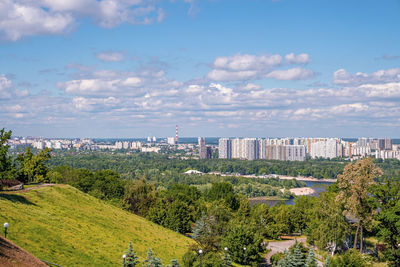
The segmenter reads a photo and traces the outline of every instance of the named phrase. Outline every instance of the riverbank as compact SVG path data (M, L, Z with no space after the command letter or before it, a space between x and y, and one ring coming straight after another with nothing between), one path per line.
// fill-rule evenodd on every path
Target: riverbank
M249 175L245 175L238 173L228 173L214 172L211 172L207 173L201 173L204 174L214 175L225 176L246 177L247 178L258 178L262 179L277 178L285 180L290 180L294 179L299 181L318 182L323 182L332 183L336 182L337 179L318 179L314 177L308 176L295 176L297 177L282 175L275 174L261 175L257 175L253 174Z
M250 201L284 201L289 200L288 198L284 198L277 196L261 196L259 197L252 197L247 199Z
M311 195L315 194L316 191L313 188L309 187L302 187L300 188L293 188L289 189L290 193L296 196L300 196ZM284 189L281 189L282 192L284 192Z

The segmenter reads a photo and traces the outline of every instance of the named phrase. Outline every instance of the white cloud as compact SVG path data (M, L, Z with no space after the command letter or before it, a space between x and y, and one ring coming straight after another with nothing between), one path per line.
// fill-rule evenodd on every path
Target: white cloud
M391 68L393 69L381 70L377 71L369 74L368 73L358 72L354 74L349 73L344 69L340 69L333 73L333 83L341 85L357 85L369 83L376 84L374 83L379 83L396 82L400 81L400 68Z
M245 55L238 54L228 57L219 57L215 59L214 63L214 67L217 68L225 69L233 71L238 71L257 70L266 68L270 68L281 64L283 58L279 55L262 55L258 56L246 54Z
M314 77L314 72L310 70L301 68L290 68L292 69L282 70L276 70L272 71L265 75L266 78L273 78L279 80L302 80L309 79Z
M6 38L10 40L15 41L19 39L23 36L39 35L46 34L60 34L66 31L69 27L73 25L74 19L69 13L48 12L41 8L40 6L25 4L21 2L16 2L9 0L3 0L0 4L0 32L3 32Z
M305 64L311 62L311 59L309 55L304 53L297 55L293 54L295 53L290 53L285 56L285 60L287 64Z
M81 19L88 17L102 27L111 28L119 25L123 23L138 24L149 24L163 21L165 14L161 7L156 8L154 1L150 0L45 0L32 1L20 0L2 0L0 3L0 31L6 39L15 41L25 36L57 34L62 34L67 31Z
M273 55L261 55L238 54L228 57L217 57L213 64L213 69L207 74L207 78L214 81L241 81L262 79L267 78L271 78L281 80L296 80L309 79L314 77L313 71L300 68L294 68L286 70L277 70L276 68L282 64L282 56L277 54ZM287 64L304 64L310 62L310 57L306 54L295 55L291 53L285 56Z
M123 61L124 59L124 53L120 52L99 52L101 53L96 53L96 57L100 60L108 62L116 62Z
M207 75L208 78L215 81L232 81L243 80L256 79L259 72L251 70L243 71L230 71L218 69L215 69L210 72Z

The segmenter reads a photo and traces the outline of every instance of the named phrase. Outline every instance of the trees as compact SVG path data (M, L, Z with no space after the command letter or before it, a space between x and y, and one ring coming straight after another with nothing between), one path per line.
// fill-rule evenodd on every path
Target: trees
M149 247L147 254L147 258L144 262L144 263L143 267L161 267L163 266L161 261L160 258L156 257L150 248Z
M12 170L13 165L12 163L12 159L8 154L9 147L8 145L8 141L11 137L12 133L12 131L10 131L6 132L4 128L0 130L0 179L8 179L10 178L10 174Z
M378 225L376 226L378 238L388 244L388 248L385 254L388 259L391 266L400 266L400 181L393 181L387 180L383 183L374 185L373 192L375 203L375 207L379 209L379 213L374 217L378 221Z
M136 253L133 249L133 246L131 241L127 250L125 253L125 257L123 260L123 266L126 267L133 267L138 266L140 262L138 260L138 256L137 258Z
M315 252L313 248L310 248L308 256L306 260L305 267L317 267L317 264Z
M222 247L228 247L230 255L233 261L243 264L250 263L258 263L262 258L260 255L260 253L265 251L265 247L262 245L263 239L261 235L257 232L257 228L254 226L244 222L233 222L228 229L222 241Z
M344 215L343 214L344 208L342 204L336 201L337 193L325 192L320 195L311 212L312 214L309 221L308 227L306 231L309 243L317 245L319 249L325 249L330 248L333 257L337 247L343 243L349 230L349 225Z
M374 178L378 177L383 174L382 170L374 165L372 158L363 158L365 159L359 160L355 163L350 163L345 166L343 174L338 176L338 186L341 190L336 200L342 202L348 215L352 215L356 217L358 221L354 241L354 247L356 247L358 239L358 233L360 233L360 252L363 252L363 233L364 229L370 230L371 226L372 216L374 211L370 199L370 188L373 183L374 185Z
M239 205L239 202L234 192L232 184L225 182L222 182L218 183L214 183L208 193L208 197L210 201L224 199L229 207L234 210L238 209Z
M47 176L48 171L48 167L46 165L47 162L51 157L50 153L52 149L46 148L40 151L37 155L34 155L29 147L27 147L25 153L18 156L17 160L20 164L20 171L19 180L23 182L48 182L49 180Z
M140 179L142 180L128 182L125 187L125 191L123 199L124 207L134 213L145 217L147 215L148 211L155 201L156 201L154 183L149 183L144 179Z

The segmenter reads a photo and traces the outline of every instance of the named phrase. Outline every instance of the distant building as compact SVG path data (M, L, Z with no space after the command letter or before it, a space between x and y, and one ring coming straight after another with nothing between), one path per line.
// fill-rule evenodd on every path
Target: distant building
M206 146L205 138L203 137L198 137L198 142L199 158L202 159L211 159L212 157L212 151L210 146Z
M231 156L232 145L231 140L228 138L220 138L219 141L219 158L223 159L227 159L231 158L232 154Z
M385 150L392 150L392 139L386 138L385 141Z
M176 144L175 139L174 137L167 137L167 143L170 145L175 145Z

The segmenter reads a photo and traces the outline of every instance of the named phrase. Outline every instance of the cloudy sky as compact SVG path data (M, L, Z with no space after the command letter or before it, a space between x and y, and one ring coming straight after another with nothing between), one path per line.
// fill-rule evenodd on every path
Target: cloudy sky
M180 136L234 136L267 137L277 136L400 137L400 0L375 1L267 0L0 0L0 128L12 129L15 135L54 137L115 137L174 136L176 123L180 128Z

